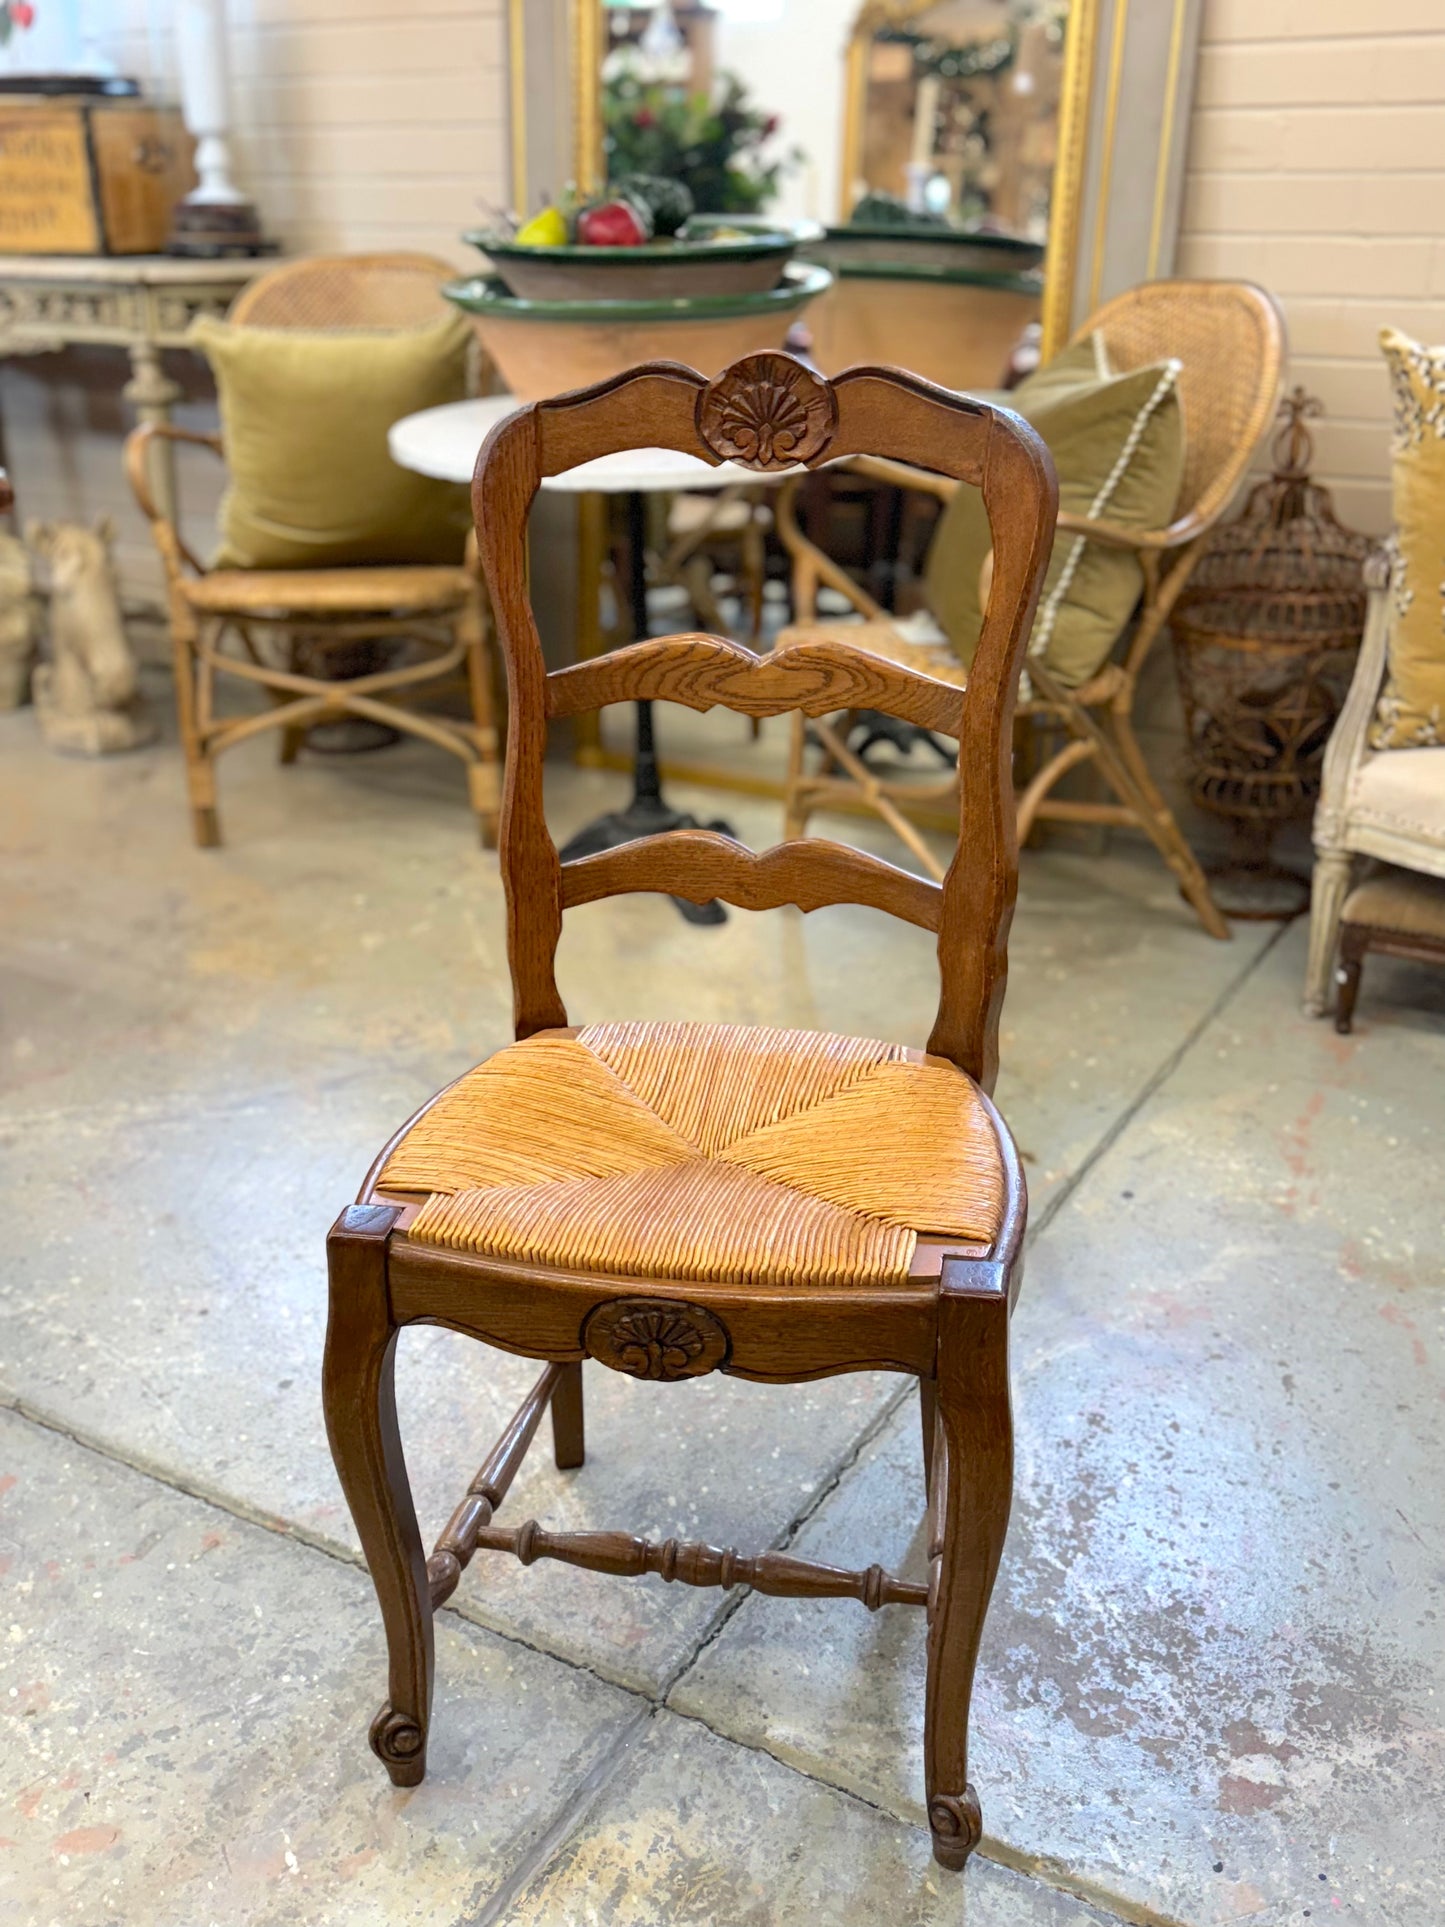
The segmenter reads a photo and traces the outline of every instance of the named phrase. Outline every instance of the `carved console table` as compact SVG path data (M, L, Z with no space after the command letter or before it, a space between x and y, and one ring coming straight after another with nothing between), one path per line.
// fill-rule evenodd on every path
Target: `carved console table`
M132 373L122 392L142 421L165 423L182 390L163 372L161 350L182 345L191 322L200 315L223 315L238 292L259 273L274 265L274 259L191 260L148 255L127 257L0 256L0 355L54 352L75 344L119 345L128 349ZM171 445L162 439L163 454L153 482L164 513L174 518L175 498Z

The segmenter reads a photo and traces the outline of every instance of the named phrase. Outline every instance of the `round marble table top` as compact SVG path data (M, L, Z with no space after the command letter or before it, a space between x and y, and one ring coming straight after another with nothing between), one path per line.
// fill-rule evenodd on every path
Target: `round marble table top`
M388 440L391 456L401 467L441 480L469 484L480 447L491 427L523 405L511 394L475 398L431 408L400 419L390 428ZM543 488L573 492L637 492L724 488L739 483L752 484L782 480L786 472L764 475L732 463L710 464L683 452L659 448L640 448L607 455L544 480Z

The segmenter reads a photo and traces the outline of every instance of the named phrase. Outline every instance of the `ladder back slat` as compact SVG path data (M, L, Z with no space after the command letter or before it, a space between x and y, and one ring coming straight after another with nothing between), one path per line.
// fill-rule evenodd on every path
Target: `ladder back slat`
M849 708L876 709L934 731L956 736L960 726L963 698L961 689L839 641L809 641L763 657L734 641L706 634L689 634L634 643L604 655L552 672L547 679L548 718L566 717L616 702L645 699L669 700L703 712L718 705L749 716L768 717L799 710L814 717Z
M563 908L572 908L626 891L675 895L700 904L717 899L755 912L792 905L806 912L840 903L865 904L934 933L939 929L943 895L941 887L868 854L825 839L813 838L784 843L758 853L720 834L704 830L674 830L572 861L561 866Z

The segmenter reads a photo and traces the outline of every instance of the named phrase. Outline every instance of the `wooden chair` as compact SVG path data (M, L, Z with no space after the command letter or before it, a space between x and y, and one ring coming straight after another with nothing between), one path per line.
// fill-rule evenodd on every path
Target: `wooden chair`
M484 846L494 846L499 808L499 749L482 582L473 541L457 565L323 567L269 570L207 569L159 505L152 484L152 450L158 438L224 453L221 437L149 423L131 433L124 454L130 484L151 528L166 573L179 719L195 840L203 848L220 844L213 761L222 752L270 728L281 731L281 762L293 762L311 725L353 716L420 737L463 761ZM230 308L233 323L271 328L379 329L417 326L448 312L437 290L455 271L439 259L413 254L312 257L284 264L249 285ZM271 708L241 717L218 717L213 703L216 676L239 678L267 692ZM471 708L470 722L415 710L411 698L464 674ZM382 668L362 654L362 673L340 676L348 650L400 638L429 652L422 659Z
M501 845L517 1041L443 1091L393 1138L329 1236L331 1302L323 1392L332 1451L378 1592L390 1653L389 1693L370 1738L396 1785L417 1785L424 1772L433 1672L432 1615L477 1549L689 1584L925 1607L929 1616L925 1775L935 1855L958 1869L980 1834L979 1804L967 1779L967 1711L979 1638L1006 1528L1012 1476L1006 1337L1027 1203L1012 1142L990 1103L1016 868L1007 755L1015 687L1050 541L1057 492L1047 450L1019 418L895 372L852 370L830 384L788 355L749 355L712 381L675 364L653 363L585 391L533 404L494 429L478 461L473 504L508 677L510 709ZM547 674L526 596L523 545L528 510L544 477L639 443L769 470L877 449L981 487L995 537L996 569L969 689L919 676L838 641L760 659L739 643L697 634L647 641ZM717 1369L772 1383L877 1368L916 1374L921 1384L930 1512L928 1585L763 1553L492 1520L549 1404L558 1465L583 1464L582 1360L642 1378L682 1381ZM562 864L543 817L542 764L549 720L640 697L761 716L868 704L950 730L959 739L961 835L949 876L938 885L836 843L811 839L756 854L707 830L672 832ZM602 1022L571 1028L553 974L563 910L634 889L761 909L858 901L937 933L942 995L926 1054L894 1044L796 1031L703 1024ZM391 1376L397 1331L415 1321L439 1323L547 1365L427 1559L419 1537L397 1427Z
M1038 729L1061 729L1067 738L1030 777L1018 795L1018 835L1022 842L1038 820L1130 825L1143 829L1168 864L1208 933L1222 939L1231 935L1204 875L1149 770L1134 728L1133 710L1141 671L1214 527L1234 496L1274 419L1283 364L1284 324L1270 296L1246 283L1175 280L1147 283L1113 299L1083 323L1075 338L1102 332L1112 366L1121 373L1172 356L1182 362L1178 386L1185 427L1185 469L1177 513L1167 528L1143 531L1064 512L1057 517L1058 532L1136 553L1145 583L1135 625L1116 656L1081 688L1065 689L1038 656L1028 657L1028 695L1018 711ZM951 796L952 779L892 781L869 769L846 741L847 728L823 719L811 725L825 752L817 771L806 768L804 722L796 718L786 788L786 835L800 835L812 811L832 803L865 804L887 822L934 878L943 874L935 856L908 818L907 807ZM813 611L819 582L842 592L870 625L865 646L901 663L930 661L961 688L967 676L962 664L899 634L880 606L801 535L788 488L779 504L779 534L793 556L795 625L779 643L847 632L847 625L817 622ZM867 459L852 466L886 483L927 491L946 504L957 486L952 478ZM1052 794L1066 772L1088 761L1098 767L1113 800L1064 799Z

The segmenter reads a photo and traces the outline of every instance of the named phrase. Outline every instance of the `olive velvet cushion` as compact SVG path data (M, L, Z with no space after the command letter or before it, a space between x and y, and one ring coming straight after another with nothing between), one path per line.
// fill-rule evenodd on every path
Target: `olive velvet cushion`
M1167 527L1176 509L1184 468L1184 427L1177 389L1179 363L1170 359L1121 374L1110 372L1102 337L1092 335L1070 346L1004 398L1036 428L1052 452L1059 476L1061 509L1143 530ZM1103 665L1134 609L1143 585L1142 568L1133 552L1106 548L1081 536L1062 534L1056 539L1029 647L1066 688L1082 685ZM926 585L930 608L962 660L970 662L982 621L978 575L992 543L980 492L962 487L941 516L927 560Z
M1445 746L1445 347L1428 348L1390 327L1379 336L1391 379L1394 407L1392 444L1392 503L1398 553L1392 570L1388 673L1369 739L1375 749Z
M470 521L466 489L416 475L391 461L386 434L395 421L418 410L463 399L470 331L460 314L412 330L330 332L239 326L204 318L193 324L189 338L205 355L216 379L229 481L220 516L221 544L214 567L264 569L461 562Z

